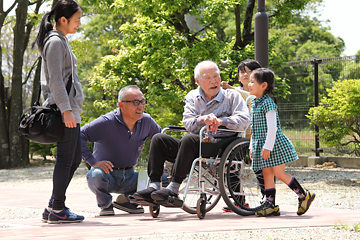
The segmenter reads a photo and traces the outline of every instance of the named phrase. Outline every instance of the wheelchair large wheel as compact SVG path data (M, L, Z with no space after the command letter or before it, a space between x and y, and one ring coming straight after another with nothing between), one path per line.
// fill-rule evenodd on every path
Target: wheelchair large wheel
M259 176L254 173L251 168L251 161L249 155L249 139L243 138L239 138L228 145L223 154L220 162L219 171L219 180L221 195L230 209L236 213L244 216L253 215L261 206L263 196L259 183L264 181L258 180Z
M206 193L206 199L205 212L212 210L220 200L221 196L219 189L219 182L217 176L217 172L218 166L214 165L210 167L205 164L207 163L202 163L202 172L201 170L202 179L204 182L205 189L209 191L213 191L213 194ZM199 183L199 167L198 163L195 167L191 177L191 180L189 185L189 189L198 189L198 191L194 190L189 190L187 194L184 202L182 207L185 212L192 214L197 214L197 210L198 200L200 199L201 195ZM188 180L188 176L181 186L179 193L179 198L183 200L183 195Z

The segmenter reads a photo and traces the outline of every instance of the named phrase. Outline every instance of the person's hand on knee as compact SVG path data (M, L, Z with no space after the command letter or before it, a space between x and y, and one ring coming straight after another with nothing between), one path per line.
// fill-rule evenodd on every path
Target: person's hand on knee
M109 172L114 170L112 168L114 167L112 163L109 161L99 161L97 162L91 166L95 168L100 168L102 170L106 173L111 173Z

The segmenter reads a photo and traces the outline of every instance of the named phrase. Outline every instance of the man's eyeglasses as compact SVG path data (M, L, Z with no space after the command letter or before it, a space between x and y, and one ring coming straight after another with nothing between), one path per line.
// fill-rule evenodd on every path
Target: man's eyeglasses
M143 100L139 100L125 101L121 101L124 102L131 102L135 105L133 106L139 106L140 102L142 106L143 105L146 105L147 103L147 99L141 99Z
M216 73L217 74L210 74L210 75L206 73L207 74L203 74L202 78L204 81L208 81L210 82L211 80L215 81L219 80L217 79L220 78L220 74Z

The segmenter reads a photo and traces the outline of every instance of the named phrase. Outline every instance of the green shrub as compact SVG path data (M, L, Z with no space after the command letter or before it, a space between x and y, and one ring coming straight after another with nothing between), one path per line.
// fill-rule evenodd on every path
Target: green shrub
M307 116L311 121L311 125L316 125L320 128L319 138L327 144L328 146L337 148L341 152L345 149L352 154L360 157L360 79L349 79L347 80L339 81L334 84L333 88L327 90L328 96L321 99L319 106L311 108Z
M55 156L55 155L52 150L52 148L56 147L56 144L49 144L47 145L34 142L30 141L29 150L32 158L33 155L37 155L43 157L44 160L48 160L45 158L48 156Z

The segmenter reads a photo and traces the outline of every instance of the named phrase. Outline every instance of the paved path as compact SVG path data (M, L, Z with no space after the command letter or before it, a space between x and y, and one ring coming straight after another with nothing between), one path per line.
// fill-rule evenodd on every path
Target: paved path
M225 231L240 230L249 230L271 228L327 227L336 224L346 224L348 225L360 222L360 212L346 210L323 208L310 208L306 214L300 217L296 215L297 206L280 206L281 210L281 217L262 218L251 216L244 217L231 213L225 213L220 209L224 206L223 202L219 202L213 210L207 213L205 219L201 220L195 215L191 215L180 209L162 207L158 218L152 218L146 206L144 214L129 214L115 209L116 215L108 217L101 217L97 216L99 212L96 203L94 195L88 192L67 192L67 205L77 213L85 213L86 217L82 223L72 224L47 224L41 222L40 217L35 219L5 220L0 221L0 239L38 239L42 238L53 239L113 239L117 237L138 236L160 234L199 232ZM46 206L50 191L7 188L0 188L0 207L26 207L32 209L42 209Z

